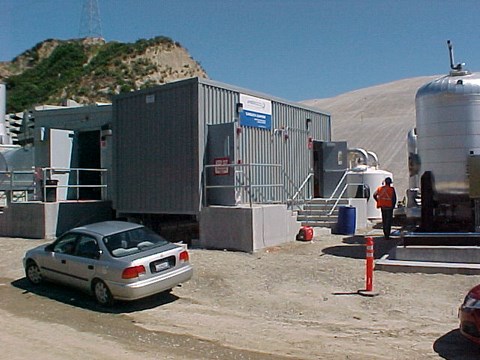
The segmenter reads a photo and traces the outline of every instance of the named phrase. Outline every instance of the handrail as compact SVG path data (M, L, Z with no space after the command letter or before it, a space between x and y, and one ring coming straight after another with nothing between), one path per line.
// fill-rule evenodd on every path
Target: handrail
M21 188L28 187L33 187L35 184L34 175L34 171L32 170L25 170L23 171L0 171L0 175L5 175L8 179L9 189L7 190L13 190L15 186L16 185ZM15 180L15 178L19 176L17 175L30 175L27 180ZM0 184L4 185L3 184L3 180ZM22 185L17 185L20 183Z
M103 180L101 184L80 184L79 174L83 171L99 172L101 176L109 170L105 169L83 168L69 168L43 167L45 168L40 168L38 172L34 170L20 170L0 171L0 191L7 192L12 192L12 200L13 198L13 192L18 192L22 191L33 192L34 198L38 199L37 196L39 190L42 190L43 199L46 199L47 188L72 188L76 189L76 199L79 200L79 189L84 188L108 188L108 186ZM73 184L60 184L46 183L50 180L58 180L52 177L56 174L63 174L70 173L72 172L77 173ZM44 183L40 183L41 179Z
M337 191L343 183L346 178L348 172L346 170L337 184L336 188L334 190L331 195L328 199L328 201L331 201L334 197ZM344 191L345 190L343 190L340 195L339 198L343 195Z
M48 187L49 188L65 188L67 189L72 188L76 189L76 199L79 200L79 189L84 188L108 188L108 184L80 184L80 172L98 172L101 176L109 170L101 168L72 168L50 167L41 167L42 175L42 179L44 179L43 188L43 198L45 202ZM56 180L52 179L52 175L69 173L73 172L76 174L76 180L75 184L68 184L64 185L60 184L47 184L45 180Z
M274 164L244 163L242 164L210 164L204 165L203 180L204 187L203 204L207 207L207 191L210 189L238 189L243 190L248 197L248 202L251 206L254 201L258 203L282 203L291 208L300 201L300 197L303 192L303 200L305 203L306 197L305 191L309 189L307 187L314 175L311 171L308 173L300 186L296 185L289 177L280 164ZM230 169L234 169L234 177L232 183L211 185L207 183L207 169L220 169L217 175L226 175L230 173ZM265 169L270 168L274 170L267 173L256 173L260 176L252 177L252 168L257 168L259 167ZM274 199L268 201L268 197L264 196L265 190L279 188L281 193L269 193ZM255 184L252 182L258 179L267 181L267 183L259 184ZM283 184L280 180L283 175ZM273 172L276 170L280 172Z
M332 208L328 213L328 215L332 215L345 192L349 186L354 186L365 185L362 183L348 183L346 184L345 184L340 194L336 200ZM328 199L331 200L332 200L332 198Z
M268 168L283 170L280 164L267 164L251 163L247 164L243 163L244 164L210 164L204 165L203 179L204 189L204 206L207 206L207 192L209 189L230 188L244 190L248 196L248 202L251 208L254 200L259 198L257 197L264 197L262 192L254 192L253 189L272 189L279 188L283 191L281 196L279 202L284 203L285 193L286 191L284 183L276 182L271 181L281 175L279 174L275 175L272 171L269 175L262 178L270 178L271 183L263 184L254 184L252 181L252 168ZM232 167L234 170L234 175L233 184L223 185L211 185L207 184L207 169L213 169L221 169L221 173L227 175ZM236 175L240 172L244 177L245 181L241 180ZM243 169L241 171L236 171L237 168ZM247 168L247 172L242 171ZM258 202L262 204L267 202Z
M291 199L292 209L294 204L298 205L300 203L295 201L296 199L304 189L307 184L309 184L310 180L314 177L314 173L310 172L309 172L304 180ZM303 203L305 203L306 198L304 193L303 199Z

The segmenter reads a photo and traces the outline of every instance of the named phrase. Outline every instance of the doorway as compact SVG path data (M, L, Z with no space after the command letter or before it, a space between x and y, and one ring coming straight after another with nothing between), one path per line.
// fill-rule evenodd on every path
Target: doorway
M101 169L100 141L100 131L87 131L78 133L78 168L85 169ZM78 175L79 185L101 185L101 173L98 171L80 171ZM79 200L101 200L101 196L102 192L100 187L88 187L84 188L79 188Z

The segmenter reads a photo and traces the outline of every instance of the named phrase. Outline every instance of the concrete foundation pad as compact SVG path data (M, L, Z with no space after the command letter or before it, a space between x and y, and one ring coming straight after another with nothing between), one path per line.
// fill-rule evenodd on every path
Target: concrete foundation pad
M49 239L53 238L74 227L105 220L111 220L113 215L110 201L67 201L65 202L30 202L12 203L2 211L4 212L0 214L0 236L9 237L15 237Z
M294 241L301 225L296 219L295 215L284 205L255 205L251 206L210 206L203 209L200 216L200 237L198 245L203 248L234 250L248 252L254 252L258 250L288 242Z
M375 262L375 269L392 272L425 273L434 273L475 275L480 274L480 263L478 263L480 256L480 247L470 246L456 246L452 247L446 246L411 246L407 247L399 246L391 250L391 252Z
M437 274L435 273L449 274L480 275L480 264L445 263L435 262L409 261L399 260L379 259L375 265L375 270L379 270L393 272L414 273L418 273Z

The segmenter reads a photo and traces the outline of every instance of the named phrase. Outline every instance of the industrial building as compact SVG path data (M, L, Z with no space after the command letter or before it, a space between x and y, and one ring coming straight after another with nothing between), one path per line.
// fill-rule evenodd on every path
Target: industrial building
M139 217L152 224L164 214L190 215L198 218L200 225L200 241L207 246L252 250L273 243L285 242L293 238L298 230L297 222L287 205L287 200L311 197L313 193L313 180L311 176L313 163L312 147L314 141L330 141L330 115L297 104L205 79L193 78L114 97L113 103L114 183L113 207L120 216Z
M56 219L54 225L49 225L49 217L44 217L45 227L40 232L12 226L9 234L4 228L4 236L48 237L58 235L70 226L102 219L109 216L142 222L160 232L166 229L166 223L188 223L197 225L197 231L189 233L188 240L206 247L250 251L294 240L300 226L296 212L307 199L330 196L348 166L346 143L331 143L330 115L308 107L252 91L201 78L192 78L116 96L112 105L77 107L34 111L33 162L30 166L35 174L27 200L22 206L42 203L42 208L69 204L69 222L61 211L49 216ZM14 221L7 214L20 203L14 202L5 207L0 221ZM328 152L338 168L326 169L322 161ZM6 170L18 170L12 162ZM72 206L88 210L72 211Z

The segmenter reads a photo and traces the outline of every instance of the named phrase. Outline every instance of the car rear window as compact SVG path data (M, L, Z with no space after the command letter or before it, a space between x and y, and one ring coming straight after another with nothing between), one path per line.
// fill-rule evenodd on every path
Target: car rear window
M168 241L148 228L141 227L135 229L114 234L103 238L103 242L113 257L120 257L135 254L148 250L152 248L162 246L169 243Z

